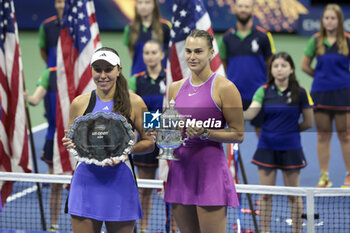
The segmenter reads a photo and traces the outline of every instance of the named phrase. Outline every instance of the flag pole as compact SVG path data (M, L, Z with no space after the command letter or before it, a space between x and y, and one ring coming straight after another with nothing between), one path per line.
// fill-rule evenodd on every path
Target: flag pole
M25 106L25 110L28 128L29 132L30 142L32 153L32 159L34 167L34 171L37 175L39 173L38 171L38 167L36 158L36 154L35 150L34 141L32 130L31 120L30 116L29 109L26 102ZM42 198L42 194L40 185L37 181L36 186L37 184L37 192L39 204L41 218L42 228L45 232L46 230L46 223L45 218L43 205ZM23 77L23 88L25 91L25 82ZM20 97L18 98L22 98L24 97Z

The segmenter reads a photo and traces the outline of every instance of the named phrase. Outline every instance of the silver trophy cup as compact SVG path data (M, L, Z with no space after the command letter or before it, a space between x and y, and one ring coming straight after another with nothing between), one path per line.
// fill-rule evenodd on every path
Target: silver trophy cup
M179 122L184 122L184 120L178 112L174 109L175 101L172 99L169 103L170 107L164 111L160 117L161 123L161 128L157 130L156 140L157 146L161 149L159 154L158 159L169 160L179 160L173 155L174 150L182 145L184 145L187 138L183 139L182 136L182 130L180 126L179 127Z

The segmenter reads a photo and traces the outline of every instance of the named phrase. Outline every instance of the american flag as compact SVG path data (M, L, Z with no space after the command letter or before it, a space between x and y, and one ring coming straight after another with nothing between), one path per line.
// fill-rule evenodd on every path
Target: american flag
M168 88L173 81L177 81L187 77L190 75L190 71L186 64L185 55L185 40L192 30L197 29L205 30L214 36L209 15L202 1L200 0L174 0L172 21L171 40L169 45L170 51L169 58L167 64L167 86ZM214 38L213 45L215 51L211 63L212 70L217 73L225 76L224 68L221 61L218 51L218 47L215 39Z
M93 0L69 0L65 2L65 7L62 22L62 26L57 48L57 90L56 127L53 164L54 162L54 174L60 174L72 171L74 162L61 141L65 134L63 130L67 129L69 118L69 112L70 104L75 97L79 95L90 91L95 88L92 78L90 64L90 60L93 53L97 48L101 47L98 25L96 21L95 9Z
M2 117L0 125L0 171L15 172L31 172L31 163L29 156L28 142L24 99L23 96L23 79L22 60L19 46L18 31L13 0L0 0L0 91L2 98ZM8 195L12 192L12 182L0 182L2 204L4 204Z

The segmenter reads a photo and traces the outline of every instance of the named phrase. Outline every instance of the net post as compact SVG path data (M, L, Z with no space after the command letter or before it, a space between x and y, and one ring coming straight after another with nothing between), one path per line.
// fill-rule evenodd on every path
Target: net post
M306 208L307 216L307 233L315 233L315 223L314 214L315 210L314 201L314 192L312 189L308 189L306 193L306 200L307 204Z

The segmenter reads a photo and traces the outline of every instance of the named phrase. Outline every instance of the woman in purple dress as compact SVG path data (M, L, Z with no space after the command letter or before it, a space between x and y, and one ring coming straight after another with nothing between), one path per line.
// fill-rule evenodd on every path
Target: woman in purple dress
M126 159L122 161L115 161L113 160L105 166L98 166L93 164L79 163L75 171L71 183L68 204L68 210L71 217L73 232L100 232L104 221L108 232L129 233L133 232L134 225L136 220L142 218L142 214L138 191L132 168L132 163ZM122 115L129 121L138 132L140 136L140 141L133 146L131 150L132 154L144 153L148 153L154 150L153 138L146 135L142 128L142 122L143 110L147 108L141 97L128 91L127 81L121 72L122 68L120 64L120 59L117 52L110 48L104 47L97 50L93 55L91 60L92 76L97 88L93 91L76 97L71 104L69 116L69 126L71 126L76 118L91 112L93 113L98 111L111 112ZM64 138L63 143L66 148L74 148L74 145L70 139Z
M169 89L169 100L175 99L175 108L181 115L185 116L185 131L188 138L185 145L177 149L174 154L180 160L171 162L165 192L165 201L171 203L175 218L181 232L186 233L207 232L226 233L226 218L227 206L235 207L239 205L233 179L230 173L225 156L222 143L239 143L243 141L244 135L244 126L241 97L235 85L223 76L213 73L210 67L210 61L214 53L212 42L213 38L209 33L203 30L193 30L186 39L185 48L185 57L187 64L191 71L191 77L173 83ZM197 122L193 126L192 122Z

